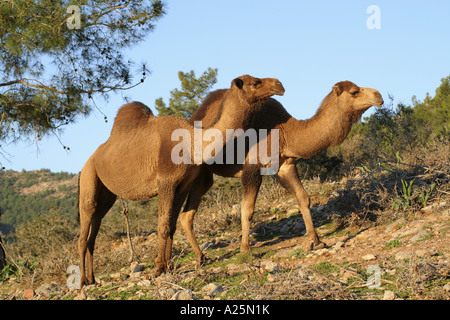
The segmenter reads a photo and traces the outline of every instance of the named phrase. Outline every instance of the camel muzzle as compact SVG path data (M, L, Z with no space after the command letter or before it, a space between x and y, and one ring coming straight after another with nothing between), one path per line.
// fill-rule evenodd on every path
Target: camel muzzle
M372 94L374 95L373 99L370 99L369 101L372 105L377 107L380 108L383 106L384 102L384 101L381 95L378 91L374 90L375 92Z
M275 83L275 87L271 89L272 93L273 91L275 95L278 95L283 96L285 92L285 90L281 82L280 81L276 81Z

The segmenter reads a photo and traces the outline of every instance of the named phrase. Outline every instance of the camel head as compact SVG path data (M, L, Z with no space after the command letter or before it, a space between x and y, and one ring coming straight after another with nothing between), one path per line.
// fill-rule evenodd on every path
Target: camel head
M284 87L278 79L270 78L263 78L261 79L253 77L249 75L243 75L233 80L231 86L231 90L235 91L238 95L247 101L252 102L266 99L274 95L278 95L282 96L285 91Z
M350 81L343 81L336 83L333 87L333 91L337 96L339 104L345 106L346 109L351 112L363 112L372 106L381 107L384 102L382 97L380 93L376 89L359 87Z

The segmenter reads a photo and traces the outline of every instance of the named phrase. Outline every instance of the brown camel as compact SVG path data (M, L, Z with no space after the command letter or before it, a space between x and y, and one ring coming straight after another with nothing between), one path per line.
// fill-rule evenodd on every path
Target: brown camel
M357 122L365 111L372 106L382 107L383 99L379 92L374 89L359 87L348 80L335 84L330 92L325 98L314 116L307 120L297 120L290 116L279 102L271 98L267 100L260 110L254 112L248 128L273 130L278 128L279 138L279 169L276 174L282 186L295 196L306 227L306 240L304 244L304 250L318 249L325 246L319 239L315 231L310 212L310 200L300 181L294 162L295 158L310 158L328 147L338 145L345 139L353 124ZM190 193L180 219L198 261L202 262L202 254L195 238L193 227L193 219L202 197L213 184L213 173L224 177L240 177L243 185L243 193L241 207L242 239L241 244L241 252L250 252L249 237L250 225L254 211L255 202L261 184L262 178L260 173L261 163L249 165L248 161L244 164L221 164L203 165L198 177L192 185ZM216 113L226 90L217 90L210 95L215 99L207 99L191 117L190 122L201 120L206 124L213 119ZM267 138L264 142L270 144L271 139ZM264 141L260 140L258 146Z
M194 163L194 144L188 143L190 150L182 149L183 159L187 156L190 163L175 164L172 151L180 144L173 140L173 133L182 130L192 136L197 129L186 121L176 116L155 117L150 109L140 102L132 102L121 107L116 117L109 139L94 152L81 171L79 181L79 213L80 229L79 246L81 277L81 285L94 283L93 260L95 241L102 219L114 203L117 197L132 200L144 200L158 195L158 234L159 246L158 255L155 260L156 276L165 271L170 257L173 237L179 212L189 190L189 186L200 171L200 166ZM239 128L250 119L251 113L258 109L271 95L284 93L284 88L279 80L270 78L260 79L245 75L233 80L231 86L221 97L221 102L215 117L209 126L223 133L229 128ZM86 254L87 256L87 276L85 272ZM204 143L200 147L204 149L209 145ZM222 141L222 147L226 141Z

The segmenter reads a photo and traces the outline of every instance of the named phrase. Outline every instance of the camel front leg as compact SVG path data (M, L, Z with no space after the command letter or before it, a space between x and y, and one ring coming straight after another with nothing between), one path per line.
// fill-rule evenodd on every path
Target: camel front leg
M249 242L249 238L251 222L253 217L256 199L258 194L262 179L258 168L252 166L251 170L245 170L242 174L242 182L243 192L241 206L241 220L242 236L240 250L245 253L251 253L251 248Z
M171 232L171 222L173 210L173 204L175 196L175 187L169 183L163 182L159 182L158 189L158 200L159 204L158 211L158 236L159 244L158 255L155 260L155 269L156 267L155 276L157 277L161 274L167 271L168 263L167 251L171 249L171 241L169 240Z
M91 225L90 221L91 217L87 219L84 218L84 216L80 216L80 234L78 242L78 246L80 259L80 286L82 286L90 284L87 280L86 274L85 265L87 246L87 240L89 236L90 226Z
M303 246L303 250L307 251L324 248L325 244L320 241L315 231L313 222L310 211L310 200L308 195L302 185L297 172L293 158L289 158L286 162L283 163L279 170L278 175L279 180L282 186L295 196L305 224L306 230L306 240Z

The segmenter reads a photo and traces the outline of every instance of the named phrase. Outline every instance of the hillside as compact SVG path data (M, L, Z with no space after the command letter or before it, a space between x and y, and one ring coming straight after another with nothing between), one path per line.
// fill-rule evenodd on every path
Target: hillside
M52 210L57 210L61 215L71 219L76 219L77 179L77 175L64 172L54 173L47 169L43 169L38 171L24 171L20 172L8 171L0 171L0 210L1 214L0 223L0 231L5 235L22 223L29 221L38 215L46 214Z
M33 254L29 249L36 234L30 236L19 227L20 234L28 249L11 246L10 251L29 252L30 258L16 261L19 271L12 268L4 278L0 293L2 299L84 300L187 299L203 300L218 299L390 299L450 299L449 261L450 257L450 205L448 171L444 174L424 172L421 168L398 164L394 166L387 165L372 171L354 170L338 181L321 182L318 178L304 181L305 188L311 196L313 217L317 232L328 248L306 253L302 247L305 228L294 199L272 178L265 178L256 206L256 212L251 231L252 256L239 253L240 229L239 207L240 187L237 179L217 179L213 189L206 195L195 221L197 238L208 259L205 265L198 267L185 235L179 225L175 236L172 270L155 279L153 263L157 249L156 218L156 201L130 203L130 216L132 241L136 255L133 262L129 261L130 254L120 207L107 214L97 242L95 266L98 285L86 287L82 290L69 289L68 284L72 276L65 272L78 264L76 223L67 225L65 220L54 214L38 221L53 227L49 238L41 238L39 246L45 248ZM413 201L407 206L399 208L394 203L403 199L401 180L413 181L418 184L412 188L412 195L419 196L419 186L434 181L437 185L425 206Z

